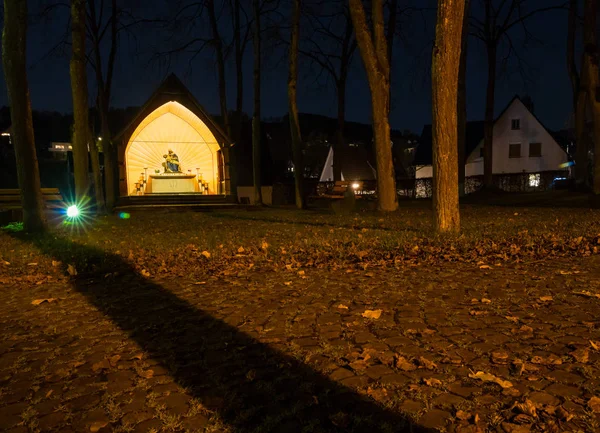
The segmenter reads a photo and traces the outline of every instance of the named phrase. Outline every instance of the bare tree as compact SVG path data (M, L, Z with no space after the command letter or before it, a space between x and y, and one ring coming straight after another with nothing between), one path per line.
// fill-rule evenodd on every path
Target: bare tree
M4 0L4 23L2 43L2 56L4 72L11 118L11 131L17 166L17 175L20 189L23 212L24 229L28 232L43 232L46 228L46 220L41 189L39 170L35 146L31 107L27 77L26 52L27 16L27 0Z
M74 115L73 138L73 159L76 201L80 203L88 199L87 195L89 191L88 164L88 147L89 129L87 95L86 63L85 40L86 36L85 29L85 0L72 0L71 5L72 49L72 55L70 63L70 70Z
M255 205L262 205L261 170L261 98L261 51L260 0L253 0L254 26L253 42L254 52L254 66L253 70L254 84L254 106L252 122L252 146L254 199Z
M350 10L358 45L366 72L371 92L373 126L376 156L378 206L381 211L395 211L398 206L392 153L389 121L390 101L389 86L390 88L389 74L390 70L384 20L383 4L382 0L372 0L372 12L371 17L373 32L369 29L364 8L361 0L350 0Z
M594 158L593 181L593 193L597 195L600 194L600 96L599 92L600 86L600 70L599 66L600 52L598 46L598 35L597 24L598 4L598 0L585 0L584 7L584 59L585 76L587 80L588 97L593 119Z
M90 64L94 70L97 90L96 105L100 114L101 128L101 141L94 140L90 142L92 157L95 158L94 154L100 145L104 156L105 189L106 197L106 208L111 209L115 206L117 198L117 182L118 176L117 172L116 151L112 142L112 137L109 120L109 110L115 62L118 45L118 15L117 0L111 0L111 5L109 18L106 23L101 22L104 11L104 1L100 5L100 15L97 11L97 5L95 0L88 0L87 19L91 45L91 60ZM102 59L102 43L106 34L110 34L110 44L108 54L108 60L105 69ZM106 77L103 72L106 68Z
M220 33L219 26L215 10L214 0L206 0L206 7L208 12L209 20L213 38L211 42L214 48L216 57L218 73L218 79L219 95L221 111L221 115L224 128L228 136L231 136L229 117L227 106L225 67L225 58L223 50L223 44Z
M347 79L353 56L357 46L349 9L345 0L344 1L328 3L329 9L325 15L320 11L307 13L308 22L310 31L308 37L304 38L305 46L299 52L320 67L321 71L327 73L332 80L336 90L337 98L337 127L336 138L333 145L333 174L335 182L341 180L341 157L345 143L344 135Z
M304 169L301 138L297 102L298 61L299 38L301 7L301 0L294 0L289 55L288 95L289 105L289 117L293 154L295 185L295 200L297 208L301 209L305 208L304 185Z
M458 118L457 114L458 90L456 85L458 81L461 59L461 51L463 35L463 21L465 9L465 0L439 0L438 6L435 43L432 56L432 104L433 126L433 192L434 224L437 231L442 232L456 232L460 231L458 176L458 138L457 134Z
M567 37L567 67L572 87L573 97L573 107L575 131L576 154L575 157L575 178L577 188L585 188L587 183L588 165L588 148L585 133L587 97L588 90L587 87L586 71L583 65L585 58L583 55L581 61L582 67L581 74L578 70L575 58L575 51L577 28L577 24L578 0L569 0L568 26Z
M458 174L459 196L465 196L465 175L466 153L466 125L467 121L466 102L466 78L467 64L468 26L470 6L470 0L464 0L464 15L462 32L460 66L458 80L458 141Z
M529 0L483 0L485 12L483 18L471 16L472 35L484 43L487 54L488 75L487 79L486 102L484 133L484 187L489 188L493 187L493 134L495 91L495 87L497 79L497 72L498 52L501 44L505 43L508 47L506 59L515 55L520 64L524 62L518 53L510 32L519 25L529 39L532 36L526 26L529 19L543 12L564 8L564 3L550 5L546 2L540 7L541 2L533 2ZM533 4L537 4L537 9L529 6Z

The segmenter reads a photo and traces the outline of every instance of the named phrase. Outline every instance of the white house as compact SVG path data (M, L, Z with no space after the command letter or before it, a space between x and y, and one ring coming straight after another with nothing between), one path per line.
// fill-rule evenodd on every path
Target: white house
M492 152L493 150L493 175L497 178L526 177L526 189L543 189L557 177L566 177L568 173L568 156L566 152L530 110L523 103L516 95L494 122ZM465 170L466 177L483 176L483 121L467 123L466 152L467 156ZM423 131L421 144L417 150L414 164L416 179L432 179L432 134L431 125L426 125Z

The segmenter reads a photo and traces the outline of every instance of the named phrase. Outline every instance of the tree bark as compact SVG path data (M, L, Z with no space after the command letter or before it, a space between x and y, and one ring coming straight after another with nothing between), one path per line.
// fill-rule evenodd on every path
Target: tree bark
M100 215L104 215L106 211L105 201L103 189L102 174L99 159L99 150L95 138L89 130L88 131L89 136L88 141L90 148L90 157L93 175L96 204L96 214Z
M461 49L464 32L463 23L465 8L465 0L439 0L437 12L436 37L432 58L432 104L433 126L433 192L434 224L437 232L458 232L460 228L458 178L458 144L457 127L458 123L457 112L458 90L456 84L458 80L461 61Z
M223 51L222 40L220 36L215 9L214 0L207 0L206 5L209 17L211 29L213 37L213 44L215 49L217 60L219 96L222 120L225 131L230 138L231 135L229 116L227 106L226 86L224 52Z
M362 0L350 0L350 11L355 30L356 38L366 72L371 92L373 124L377 171L377 190L379 211L395 211L398 206L392 155L389 121L390 102L389 97L389 60L387 56L387 46L383 13L383 0L372 0L372 14L373 30L372 34L368 27Z
M470 5L470 0L465 0L464 11L461 46L460 65L458 79L458 110L457 108L458 120L458 173L459 197L465 196L465 176L466 154L466 128L467 124L466 101L466 82L467 60L468 36L468 25Z
M89 167L88 160L88 130L89 126L88 115L86 67L85 39L86 35L85 18L85 0L72 0L71 7L72 39L72 55L70 65L71 84L73 101L74 120L73 133L73 158L76 202L81 203L88 200L89 184L88 171Z
M486 98L486 104L484 128L484 188L493 188L493 137L494 115L495 91L497 59L496 56L497 43L487 43L488 72L488 76Z
M304 169L301 136L297 104L298 59L299 43L299 34L301 7L301 0L294 0L294 7L292 17L291 34L289 54L288 98L289 102L289 118L292 144L295 182L295 201L297 209L304 209L306 206L304 192Z
M24 230L28 232L44 232L47 226L41 189L40 177L35 145L30 98L27 77L26 53L27 11L27 0L4 0L4 25L2 43L2 56L4 72L11 118L11 139L14 145L17 168L17 175L21 197Z
M600 194L600 80L599 57L597 24L598 4L598 0L585 0L584 7L584 54L585 58L584 65L586 69L586 74L589 102L592 110L593 124L594 157L593 180L592 188L595 195Z
M567 43L567 67L572 88L573 98L573 109L575 132L575 141L576 145L574 174L577 189L585 188L587 181L587 144L585 138L585 123L587 100L587 83L585 77L585 67L582 66L586 58L582 55L582 65L581 76L577 69L575 58L575 47L577 27L577 14L578 0L570 0L569 5Z
M117 191L118 177L115 148L112 142L112 135L110 130L109 117L109 108L113 74L117 48L117 33L118 29L117 22L117 0L111 0L111 16L110 20L111 44L106 71L106 80L104 79L102 61L100 42L100 30L96 18L96 11L95 0L89 0L90 21L89 21L93 46L92 47L95 65L97 92L97 107L100 114L101 125L102 151L104 158L104 178L105 186L104 190L106 197L105 205L108 210L112 210L116 204L118 195Z
M252 123L252 139L253 171L254 199L255 205L263 205L261 186L261 120L260 116L261 108L261 53L260 0L253 0L254 20L254 33L253 37L254 55L254 68L253 72L254 78L254 109Z

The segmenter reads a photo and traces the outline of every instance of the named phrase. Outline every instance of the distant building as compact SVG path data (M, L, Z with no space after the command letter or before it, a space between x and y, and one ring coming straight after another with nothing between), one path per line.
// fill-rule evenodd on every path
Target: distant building
M522 101L519 97L515 96L494 122L493 131L493 175L496 186L507 191L524 191L543 190L549 188L555 180L569 176L569 158L567 152ZM467 178L466 193L472 192L481 186L484 169L483 149L484 133L484 121L467 122L465 149L466 156L465 174ZM432 163L432 125L426 125L421 136L421 143L417 149L414 164L417 183L416 197L426 197L431 195Z

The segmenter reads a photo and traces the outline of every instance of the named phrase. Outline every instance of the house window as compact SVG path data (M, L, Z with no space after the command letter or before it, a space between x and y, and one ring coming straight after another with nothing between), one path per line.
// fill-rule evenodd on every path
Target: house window
M520 130L520 119L512 119L511 122L511 129L514 130Z
M480 149L479 156L480 158L484 158L484 149L482 146Z
M541 157L541 143L530 143L529 146L529 157Z
M509 144L509 158L520 158L521 156L521 144L519 143L515 143L513 144Z
M536 174L530 174L529 177L529 186L532 187L539 187L540 185L540 174L538 173Z

